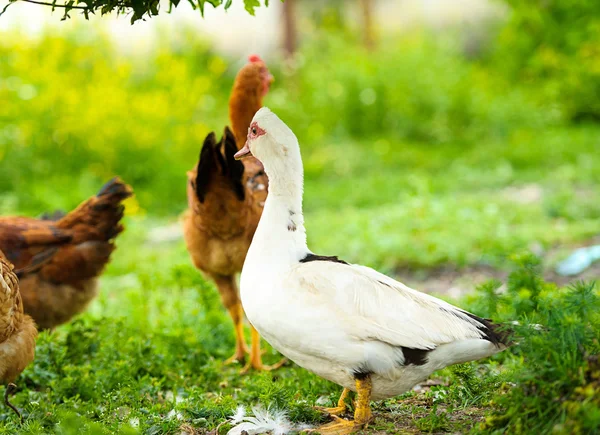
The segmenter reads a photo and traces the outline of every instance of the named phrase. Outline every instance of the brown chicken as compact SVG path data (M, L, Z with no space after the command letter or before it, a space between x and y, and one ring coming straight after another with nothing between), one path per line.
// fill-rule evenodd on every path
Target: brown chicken
M217 142L214 133L208 135L202 147L198 164L188 175L187 195L189 208L184 219L184 238L194 265L214 281L219 291L224 305L233 320L236 338L235 354L226 362L243 361L248 352L250 357L243 371L253 368L259 370L268 370L279 367L285 360L273 366L262 365L259 333L252 327L252 344L249 352L245 341L243 326L244 312L240 301L236 278L241 269L260 218L266 197L268 181L261 164L256 159L236 161L233 156L245 143L248 128L253 116L262 106L262 99L267 94L273 79L265 63L254 54L236 76L229 103L229 113L233 132L226 127L222 138Z
M17 377L34 358L37 330L33 319L28 315L24 314L18 279L13 270L13 265L7 261L0 251L0 379L2 383L7 384L4 397L5 404L15 411L20 418L20 413L16 407L9 402L8 398L12 389L16 387L13 382Z
M79 205L75 210L56 220L41 220L24 217L0 217L0 248L14 265L19 278L25 312L33 317L39 327L43 329L52 328L66 322L85 309L89 302L96 296L98 288L97 278L102 272L115 248L114 239L124 229L120 223L124 210L122 201L132 195L132 189L118 178L114 178L103 187L98 194Z
M258 55L251 55L247 64L237 74L229 101L229 116L237 149L242 148L245 144L249 126L254 115L262 106L263 97L267 94L274 79L264 62ZM250 189L253 199L263 208L267 195L268 179L260 162L255 157L249 157L243 160L244 174L242 183ZM259 213L257 223L260 218L263 209Z

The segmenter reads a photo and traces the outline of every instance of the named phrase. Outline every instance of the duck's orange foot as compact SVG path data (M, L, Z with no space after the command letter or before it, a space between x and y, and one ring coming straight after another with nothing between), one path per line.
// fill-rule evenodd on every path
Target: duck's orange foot
M329 408L327 407L315 406L314 409L327 415L333 416L337 416L342 415L345 411L346 413L347 407L345 406L340 406Z
M351 391L347 388L345 388L341 394L336 407L328 408L330 407L326 407L314 406L315 409L328 415L334 416L338 416L342 414L347 410L346 399Z
M255 360L251 358L246 364L241 371L240 374L246 374L252 369L259 371L270 371L275 370L279 368L289 361L285 358L275 364L271 365L267 365L263 364L261 360Z
M352 420L346 420L336 416L333 416L334 420L333 422L326 424L314 429L310 430L306 432L312 433L316 433L324 435L343 435L350 434L362 428L363 425L357 424Z

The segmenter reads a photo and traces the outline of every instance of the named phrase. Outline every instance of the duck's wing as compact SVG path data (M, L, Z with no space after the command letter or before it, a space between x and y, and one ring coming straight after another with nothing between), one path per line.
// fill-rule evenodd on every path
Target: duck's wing
M359 340L370 341L380 341L396 347L430 350L442 344L471 339L484 339L502 347L505 338L490 321L478 317L439 299L412 289L368 267L328 261L312 261L295 266L288 276L286 284L296 287L298 291L311 292L320 302L329 306L332 313L349 334Z

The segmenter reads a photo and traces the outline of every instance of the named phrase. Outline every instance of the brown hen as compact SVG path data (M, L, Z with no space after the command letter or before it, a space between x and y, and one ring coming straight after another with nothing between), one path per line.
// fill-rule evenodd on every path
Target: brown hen
M273 366L262 365L259 334L252 327L252 345L249 351L245 342L243 324L244 313L239 297L236 276L241 271L248 250L261 215L267 193L268 180L260 163L255 158L237 162L233 156L245 143L248 127L254 115L262 106L262 99L267 94L273 78L265 64L258 56L253 55L236 76L229 103L229 113L233 132L226 127L222 138L217 142L214 133L208 135L203 145L197 166L188 173L187 197L189 207L184 219L184 238L194 265L215 282L225 307L233 320L236 338L235 354L226 362L243 361L247 352L251 355L244 369L268 370L279 367L283 361Z
M22 217L0 217L0 248L14 265L19 278L25 312L33 317L39 327L43 329L52 328L66 322L84 310L90 301L96 296L98 287L97 279L108 262L111 254L115 248L114 239L124 229L120 223L124 210L122 201L132 195L132 189L118 178L114 178L103 187L98 194L79 205L76 209L55 221Z
M7 400L11 390L16 386L12 383L34 358L37 330L33 319L28 315L24 314L18 279L13 270L13 265L0 253L0 379L2 383L7 384L4 397L5 404L15 411L20 416L19 410Z

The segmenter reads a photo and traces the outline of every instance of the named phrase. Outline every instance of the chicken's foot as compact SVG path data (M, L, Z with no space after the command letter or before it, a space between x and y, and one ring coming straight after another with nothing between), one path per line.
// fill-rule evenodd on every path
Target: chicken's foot
M12 409L18 416L22 423L23 419L23 418L20 412L17 407L10 403L9 398L9 397L14 391L17 387L14 383L8 383L5 388L4 401L5 405Z
M225 361L225 364L229 364L237 362L245 362L246 354L250 353L248 347L245 341L243 322L244 312L241 303L239 302L228 309L231 317L234 323L234 327L236 339L236 349L234 355L233 355Z
M280 361L273 365L269 366L262 363L262 353L260 347L260 336L258 332L254 327L251 327L251 344L250 357L248 361L242 370L240 374L246 374L251 368L255 370L264 371L269 371L277 369L284 365L287 361L287 358L284 358Z

